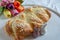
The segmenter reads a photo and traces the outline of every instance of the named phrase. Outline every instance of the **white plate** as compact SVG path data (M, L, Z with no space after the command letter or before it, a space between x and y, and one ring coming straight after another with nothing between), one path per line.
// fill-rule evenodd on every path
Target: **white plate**
M49 21L48 22L47 26L46 27L46 31L45 35L39 37L33 40L60 40L60 18L56 15L53 13L51 13L51 17ZM11 40L11 38L7 35L5 33L3 29L4 26L7 20L8 19L0 19L0 40Z

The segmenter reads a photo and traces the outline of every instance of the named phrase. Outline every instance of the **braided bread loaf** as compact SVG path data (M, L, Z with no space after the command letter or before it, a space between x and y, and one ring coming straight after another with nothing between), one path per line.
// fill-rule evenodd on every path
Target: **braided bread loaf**
M36 31L38 31L37 35L39 33L40 35L39 31L40 33L40 29L42 26L41 25L48 21L50 17L50 14L48 10L44 8L40 7L30 7L32 8L27 8L24 10L25 11L21 13L8 21L5 27L6 32L13 38L15 39L13 40L24 40L22 39L31 35ZM35 28L35 29L34 30L34 28ZM35 33L35 35L36 35L36 34Z

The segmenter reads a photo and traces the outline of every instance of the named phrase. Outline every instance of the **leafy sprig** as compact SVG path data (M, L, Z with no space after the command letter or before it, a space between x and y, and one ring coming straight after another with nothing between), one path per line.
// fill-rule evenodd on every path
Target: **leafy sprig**
M23 2L23 0L17 0L22 4Z

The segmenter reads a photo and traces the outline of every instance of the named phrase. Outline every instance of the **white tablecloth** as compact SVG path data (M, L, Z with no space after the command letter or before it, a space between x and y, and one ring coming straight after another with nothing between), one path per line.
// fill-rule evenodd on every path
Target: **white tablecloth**
M60 0L24 0L23 4L34 4L43 5L53 9L59 12L60 12Z

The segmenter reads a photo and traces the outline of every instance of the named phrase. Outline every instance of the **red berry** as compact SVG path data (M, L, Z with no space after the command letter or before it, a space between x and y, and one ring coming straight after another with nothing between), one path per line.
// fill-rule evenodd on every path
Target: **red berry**
M18 6L20 7L16 8L18 12L20 12L24 11L24 7L22 6Z
M20 2L19 1L15 1L14 3L14 7L17 8L20 6Z

